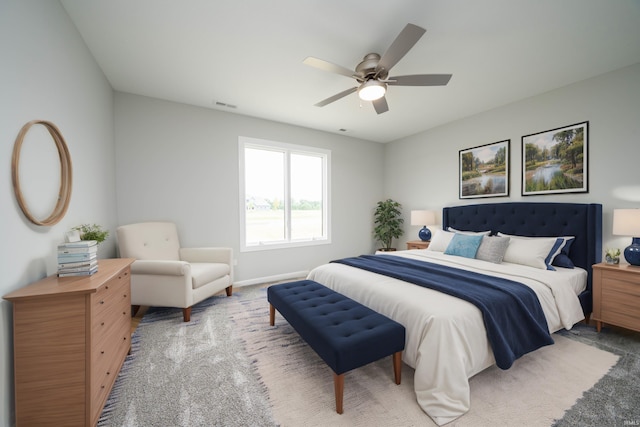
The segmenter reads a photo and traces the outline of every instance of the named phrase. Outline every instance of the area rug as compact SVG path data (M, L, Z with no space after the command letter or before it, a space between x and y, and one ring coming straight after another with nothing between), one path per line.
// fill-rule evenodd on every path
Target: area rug
M437 426L417 405L413 387L413 370L403 363L402 384L398 386L394 384L391 358L386 358L347 373L345 377L344 412L341 416L335 412L332 372L278 313L275 327L269 327L266 292L263 288L260 296L242 301L230 313L263 382L267 385L275 419L283 426ZM538 350L519 359L510 370L504 371L494 366L470 379L472 409L448 426L486 426L507 425L550 426L588 390L614 366L619 356L554 333L555 344Z
M436 426L417 404L413 390L413 370L404 364L401 385L394 384L391 359L387 358L347 373L345 377L344 414L336 415L332 371L299 337L283 318L277 315L275 326L270 328L265 286L234 289L233 297L215 296L194 307L191 322L183 323L181 309L150 309L140 323L132 340L134 348L117 380L100 421L99 426L376 426ZM472 409L449 426L484 426L507 425L550 426L563 415L615 365L620 356L560 334L553 334L556 344L539 350L522 358L508 371L490 368L471 379Z

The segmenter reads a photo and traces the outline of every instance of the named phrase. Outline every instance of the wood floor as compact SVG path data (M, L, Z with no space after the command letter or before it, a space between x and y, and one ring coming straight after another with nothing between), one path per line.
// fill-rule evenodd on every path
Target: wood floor
M133 316L132 315L131 324L131 334L133 335L138 325L141 321L148 308L147 306L141 306L137 313Z

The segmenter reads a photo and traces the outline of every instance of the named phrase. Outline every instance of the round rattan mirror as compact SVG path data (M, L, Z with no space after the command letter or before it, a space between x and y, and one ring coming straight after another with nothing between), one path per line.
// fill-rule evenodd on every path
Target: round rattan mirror
M72 169L71 160L68 148L62 135L57 127L51 122L40 120L34 120L25 124L20 131L14 145L12 159L12 177L14 190L18 204L27 218L33 223L37 225L47 226L54 225L62 219L68 208L71 196L72 182ZM60 184L55 196L56 202L49 215L42 219L33 214L28 204L20 183L20 158L26 136L31 127L38 125L45 127L55 144L59 160L60 172Z

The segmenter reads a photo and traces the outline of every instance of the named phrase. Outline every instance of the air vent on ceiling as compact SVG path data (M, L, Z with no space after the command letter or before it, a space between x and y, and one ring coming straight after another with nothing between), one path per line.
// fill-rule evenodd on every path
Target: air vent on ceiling
M216 101L215 104L217 106L225 107L234 109L238 107L235 105L229 104L222 102Z

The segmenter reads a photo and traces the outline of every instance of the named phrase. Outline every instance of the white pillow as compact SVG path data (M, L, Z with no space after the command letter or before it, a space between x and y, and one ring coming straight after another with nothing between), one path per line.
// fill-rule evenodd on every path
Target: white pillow
M486 236L490 235L491 231L491 230L479 232L465 231L457 230L451 227L447 227L447 231L466 235L486 235Z
M447 248L453 237L455 233L450 232L439 229L436 229L429 245L427 250L431 251L444 252Z
M516 237L516 238L533 240L538 239L544 239L555 238L556 241L552 247L545 260L546 268L547 270L556 271L552 264L554 260L563 250L565 246L570 245L575 237L573 236L547 237L529 237L508 235L500 232L496 235L504 237Z
M510 237L509 245L503 259L503 262L525 265L541 269L549 269L546 261L557 240L556 237L531 238L519 236L507 235L498 232L498 236L505 237Z

